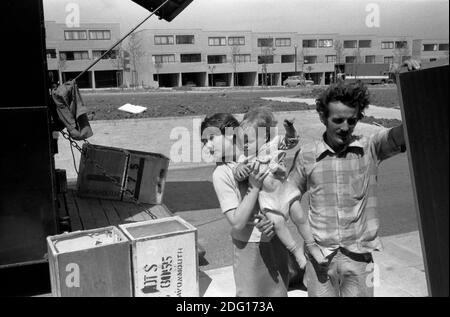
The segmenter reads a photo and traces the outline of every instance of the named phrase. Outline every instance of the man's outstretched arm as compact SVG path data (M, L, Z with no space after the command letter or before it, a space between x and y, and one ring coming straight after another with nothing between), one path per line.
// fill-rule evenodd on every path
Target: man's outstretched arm
M404 147L406 144L404 133L403 124L400 125L395 127L390 130L390 136L396 146L399 146Z

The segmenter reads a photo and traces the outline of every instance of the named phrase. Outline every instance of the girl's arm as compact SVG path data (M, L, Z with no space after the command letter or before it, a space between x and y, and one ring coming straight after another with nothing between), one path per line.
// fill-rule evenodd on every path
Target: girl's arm
M261 170L259 170L259 166L256 162L252 169L253 171L249 177L249 188L246 194L237 208L229 210L225 214L227 219L235 230L242 230L246 226L248 221L253 214L253 210L258 198L259 192L262 186L264 178L267 176L270 171L265 167Z

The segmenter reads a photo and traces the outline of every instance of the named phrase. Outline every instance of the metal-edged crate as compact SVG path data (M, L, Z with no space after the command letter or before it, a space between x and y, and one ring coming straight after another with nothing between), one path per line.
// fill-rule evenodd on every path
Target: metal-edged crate
M164 189L169 163L169 159L163 155L158 153L145 152L97 145L87 143L83 145L77 182L77 187L78 195L82 197L88 197L128 201L138 201L142 203L157 204L162 203Z
M197 229L179 217L175 216L166 218L135 223L118 225L131 242L131 247L133 290L133 295L137 297L199 297L197 244Z
M47 237L48 253L51 281L52 295L58 297L132 297L130 241L117 227L112 226L90 230L73 232Z

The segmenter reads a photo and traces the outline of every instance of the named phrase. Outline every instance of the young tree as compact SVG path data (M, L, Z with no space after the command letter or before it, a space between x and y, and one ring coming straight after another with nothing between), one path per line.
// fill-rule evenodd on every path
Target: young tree
M341 41L342 40L335 40L334 43L334 48L336 55L336 63L340 64L343 56L343 52L344 50L343 45Z
M410 57L410 49L408 45L408 43L406 39L402 38L400 41L396 41L395 43L394 54L394 63L396 63L400 66L403 62L405 57Z
M163 64L161 60L153 59L153 61L154 67L156 71L158 84L158 89L159 87L159 73L163 66Z
M336 64L341 64L344 53L344 51L343 44L341 40L338 39L334 41L334 48L336 56L336 60L334 68L334 77L335 81L337 79L337 75Z
M358 74L359 66L362 62L362 58L360 49L359 47L355 49L354 54L355 58L353 64L353 68L355 79L357 79Z
M132 67L132 86L135 87L139 85L139 66L142 58L145 54L142 47L142 42L137 33L132 33L129 37L127 44L126 49L129 54L130 59L130 63Z
M234 86L237 86L239 82L238 79L238 72L237 74L238 62L237 55L241 54L240 53L240 47L237 45L233 44L232 46L231 44L231 61L233 68L233 74L234 82Z
M123 88L123 73L126 65L124 65L125 61L125 51L120 44L115 50L115 58L114 63L116 67L116 83L117 87L119 87Z
M269 60L273 62L274 53L275 49L273 46L273 41L270 46L262 46L261 49L261 54L260 59L262 78L262 86L265 87L268 85L267 70L267 64L269 64Z
M304 47L302 47L302 49L300 53L301 67L301 75L303 78L307 78L305 76L305 64L307 64L307 61L305 61L305 56L308 56L309 53L308 48Z

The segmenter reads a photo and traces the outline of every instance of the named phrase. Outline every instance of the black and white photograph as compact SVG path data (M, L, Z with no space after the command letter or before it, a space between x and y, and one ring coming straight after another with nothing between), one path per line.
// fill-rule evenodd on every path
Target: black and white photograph
M178 302L166 302L168 311L207 314L214 312L282 312L280 298L317 297L449 297L449 1L441 0L5 0L0 3L3 71L1 80L0 119L3 135L0 158L0 297L179 297ZM296 306L311 301L295 299Z

